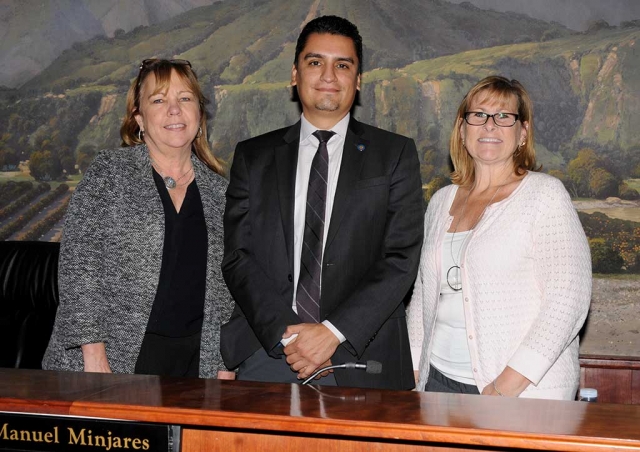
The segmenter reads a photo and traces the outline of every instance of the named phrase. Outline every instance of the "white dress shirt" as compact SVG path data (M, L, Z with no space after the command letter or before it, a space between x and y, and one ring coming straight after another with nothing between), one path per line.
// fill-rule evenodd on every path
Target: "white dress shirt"
M295 188L294 219L294 292L292 306L297 313L296 298L297 287L300 271L300 264L304 232L308 186L312 161L318 149L319 141L313 134L316 130L323 130L313 126L302 114L301 118L301 125ZM340 171L344 145L350 118L349 113L330 130L336 133L327 142L327 148L329 157L325 221L323 244L323 255L326 242L336 189ZM346 339L328 320L321 322L339 338L342 344ZM296 336L281 340L284 346Z

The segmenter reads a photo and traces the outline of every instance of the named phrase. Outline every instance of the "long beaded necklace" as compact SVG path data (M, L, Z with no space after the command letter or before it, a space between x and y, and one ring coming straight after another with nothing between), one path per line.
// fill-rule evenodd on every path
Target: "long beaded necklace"
M151 159L152 165L160 175L164 182L167 189L173 189L177 187L179 182L186 176L193 171L193 165L182 175L176 179L170 176L164 176L155 160ZM185 184L191 179L190 177Z
M451 257L454 265L449 268L446 275L447 284L452 290L457 292L462 290L462 282L460 272L460 266L458 265L459 259L456 261L453 250L454 238L460 223L464 217L465 212L468 200L474 187L472 187L466 197L462 209L460 217L459 217L451 237L450 248ZM504 183L497 187L493 195L485 206L480 214L476 219L469 230L473 230L477 225L484 214L487 208L494 200L499 190L508 183ZM460 254L465 244L466 238L461 245L458 254L458 258L460 258Z

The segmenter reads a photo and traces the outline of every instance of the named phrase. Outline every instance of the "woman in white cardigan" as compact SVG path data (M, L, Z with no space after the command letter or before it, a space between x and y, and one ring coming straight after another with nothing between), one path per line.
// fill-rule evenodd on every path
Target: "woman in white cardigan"
M408 320L414 363L419 365L418 390L471 393L489 395L573 400L579 384L578 333L587 315L591 294L591 263L588 242L569 197L561 182L550 176L536 172L531 99L519 82L492 75L480 81L467 94L460 105L450 143L450 151L455 170L452 175L453 184L438 191L431 200L425 218L425 236L419 273L408 310Z

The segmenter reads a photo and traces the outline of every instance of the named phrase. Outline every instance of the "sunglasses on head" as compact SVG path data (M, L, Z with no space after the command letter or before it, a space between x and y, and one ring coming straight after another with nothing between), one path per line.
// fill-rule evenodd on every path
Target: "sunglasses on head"
M146 59L141 62L139 69L142 70L147 67L162 60L158 58L149 58L151 59ZM191 63L187 60L181 59L171 59L169 60L164 60L172 64L176 64L189 66L191 69L192 67Z

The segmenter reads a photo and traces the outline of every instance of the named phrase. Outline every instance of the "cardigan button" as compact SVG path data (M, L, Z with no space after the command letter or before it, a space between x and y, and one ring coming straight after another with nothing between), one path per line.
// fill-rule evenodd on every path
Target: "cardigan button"
M291 274L288 274L288 281L291 282L293 281L293 278Z

